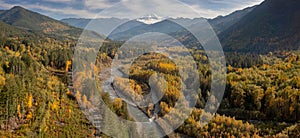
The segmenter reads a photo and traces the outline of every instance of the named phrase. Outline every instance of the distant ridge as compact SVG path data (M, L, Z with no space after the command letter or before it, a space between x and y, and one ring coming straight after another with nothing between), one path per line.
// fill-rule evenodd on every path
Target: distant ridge
M115 40L119 41L123 41L128 39L139 34L151 31L152 32L156 32L166 33L176 37L187 38L186 41L190 41L188 34L185 29L180 26L176 25L177 22L185 26L189 26L194 25L205 18L192 18L194 19L180 17L178 18L165 18L161 21L162 17L158 17L150 14L150 15L140 18L136 20L123 19L113 18L105 18L93 19L93 23L93 25L90 24L90 28L96 28L99 30L94 30L101 34L106 34L111 33L110 34L109 38ZM212 26L215 29L216 33L220 33L228 28L240 20L244 16L250 12L254 9L254 7L250 7L245 9L234 12L226 16L220 16L216 18L212 19L208 19L208 21ZM61 21L70 25L84 29L92 20L92 19L76 18L67 18L61 20ZM112 27L123 22L127 22L117 28L114 32L110 33L110 31ZM97 27L97 26L107 26L105 27ZM147 23L143 23L145 19ZM149 21L153 19L153 22ZM95 27L92 26L97 25Z
M67 19L62 19L61 21L69 25L70 25L84 29L86 29L87 25L90 24L89 25L87 29L91 28L92 29L98 33L101 34L107 35L111 33L112 34L123 32L135 27L142 25L146 25L144 23L134 20L125 19L111 18L103 18L93 19L75 18L65 18ZM117 25L118 27L116 30L115 28ZM115 29L113 32L109 32L113 30L114 29ZM120 26L118 25L123 24ZM88 23L93 23L91 24Z
M208 22L214 30L217 35L221 34L221 33L237 23L245 16L251 12L253 12L251 11L257 7L255 6L252 7L250 7L240 10L236 11L228 15L224 16L219 16L215 18L206 20L208 21ZM180 40L181 43L188 47L190 47L199 48L201 45L193 35L185 29L184 29L173 32L170 35ZM188 26L192 28L196 28L202 24L202 23L198 21L201 21L201 18L195 18L197 19L193 19L193 20ZM177 21L179 20L180 22L180 19L177 19ZM185 18L184 21L187 21Z

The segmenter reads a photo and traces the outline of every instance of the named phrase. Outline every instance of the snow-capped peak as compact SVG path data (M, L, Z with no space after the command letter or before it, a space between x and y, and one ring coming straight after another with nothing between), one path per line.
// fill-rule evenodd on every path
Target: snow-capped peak
M162 17L160 17L155 14L149 14L147 15L146 15L142 17L137 19L137 21L142 22L146 24L153 24L161 21L165 19Z

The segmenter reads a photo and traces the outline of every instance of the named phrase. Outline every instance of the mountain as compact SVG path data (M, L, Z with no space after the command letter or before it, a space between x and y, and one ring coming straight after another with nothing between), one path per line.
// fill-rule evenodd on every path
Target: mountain
M171 28L174 27L174 23L169 22L171 21L176 22L184 25L187 26L191 25L198 22L198 21L202 19L203 18L196 18L192 19L188 18L174 18L164 19L154 14L150 14L145 16L144 16L135 20L124 19L114 18L100 18L94 19L74 18L70 18L62 19L61 21L69 25L84 29L89 29L95 31L100 34L109 35L110 35L110 39L111 38L118 40L123 40L133 36L137 34L146 32L150 30L154 31L157 30L163 32L169 33L178 31L180 27ZM115 26L119 26L115 29L114 29ZM106 26L104 27L97 27L99 26ZM108 32L112 30L113 28L113 32ZM85 28L88 26L89 24L89 28Z
M111 39L121 41L127 40L132 37L141 34L148 32L159 32L169 34L176 37L187 38L186 43L192 40L186 35L190 34L181 26L176 24L177 23L181 24L185 26L197 25L203 18L196 18L192 19L188 18L169 18L165 19L154 14L151 14L144 16L135 20L122 19L112 18L105 18L93 19L93 22L90 25L89 23L92 21L92 19L84 19L80 18L80 19L71 18L60 20L63 22L76 27L82 28L86 28L87 24L91 30L95 31L101 34L109 35L108 37ZM240 20L241 18L254 9L254 7L250 7L243 10L237 11L227 16L220 16L214 19L209 19L208 21L218 34L228 28ZM121 24L117 29L110 33L109 31L113 29L113 27L118 25ZM97 27L99 26L106 26L104 27Z
M245 16L251 12L256 6L252 6L254 7L249 7L242 10L239 10L232 13L228 15L224 16L219 16L215 18L211 19L207 19L208 22L212 27L217 35L221 33L238 22ZM197 40L189 31L185 29L181 29L171 33L169 35L173 36L173 37L178 39L181 43L188 47L199 47L200 43ZM176 20L177 22L186 23L186 24L188 27L189 28L194 28L196 29L202 26L202 24L201 19L203 22L203 18L187 19L180 19L180 18Z
M159 32L168 34L176 38L180 38L180 42L181 41L185 44L191 45L195 45L196 43L194 37L185 29L181 26L176 24L177 23L190 27L191 26L197 26L197 25L201 26L201 20L205 19L203 18L196 18L192 19L186 18L169 18L157 23L140 26L131 29L120 33L119 34L115 34L109 37L110 38L114 40L126 40L136 35L148 32ZM252 11L255 7L254 5L254 7L250 7L245 9L234 12L226 16L220 16L216 18L207 20L211 25L216 32L218 34L222 32L230 27L239 21L246 15ZM198 27L194 27L192 28L196 28Z
M66 36L73 37L73 38L77 37L81 34L82 30L83 29L76 28L68 25L64 23L51 18L32 11L31 11L19 6L16 6L8 10L0 11L0 20L5 23L17 28L37 33L41 33L50 35L55 36Z
M242 10L239 10L232 13L226 16L219 16L213 19L209 19L208 21L216 32L218 34L224 31L230 27L232 26L239 21L246 15L252 11L256 6L252 6L254 7L249 7Z
M114 40L118 40L124 41L122 40L127 40L132 37L138 35L145 33L152 32L156 32L168 34L171 34L181 30L184 30L183 26L189 26L193 24L195 24L201 20L203 20L203 18L196 18L192 19L186 18L170 18L162 20L162 21L151 24L147 24L141 25L119 33L115 33L108 37ZM184 25L182 26L178 25L180 24Z
M146 15L140 18L136 19L137 21L142 22L146 24L153 24L159 22L160 22L165 19L162 17L160 17L155 14L148 14L150 15Z
M185 26L189 26L195 24L204 19L205 18L195 18L191 19L189 18L185 18L179 17L181 18L171 18L168 20L173 21L177 23L181 24Z
M64 19L60 20L60 21L72 26L80 28L82 28L82 29L86 27L91 20L92 19L77 18L68 18Z
M112 35L115 34L119 33L124 32L131 29L139 26L143 26L146 25L146 24L136 20L133 20L129 21L119 26L111 33Z
M1 25L0 30L0 34L1 32L0 36L4 37L8 37L9 35L13 34L17 35L15 34L23 34L27 33L27 31L14 27L2 21L0 21L0 27Z
M95 31L100 34L104 34L105 35L118 33L126 31L130 29L141 25L145 25L144 23L134 20L125 19L111 18L102 18L92 19L74 18L68 18L66 19L62 19L61 21L68 24L69 25L84 29L89 25L87 29L89 29ZM113 33L109 31L113 30L114 29ZM115 29L116 26L118 26L119 27ZM120 25L121 24L123 25Z
M225 51L249 52L256 53L264 53L272 51L285 50L292 50L299 49L300 41L300 7L300 0L266 0L258 6L251 12L245 16L237 23L219 35Z
M8 24L19 27L24 29L33 30L43 30L47 27L47 23L51 23L56 24L61 27L63 28L61 29L69 28L61 23L55 20L48 17L35 12L30 11L19 6L16 6L11 9L3 12L0 16L0 19Z
M110 39L121 41L127 40L135 36L145 33L154 32L158 32L162 33L169 34L173 32L175 32L179 30L184 29L182 27L175 23L169 20L163 20L163 21L156 23L152 24L148 24L142 25L135 27L123 32L117 33L115 33L109 36Z
M6 11L4 10L0 10L0 14L1 14Z

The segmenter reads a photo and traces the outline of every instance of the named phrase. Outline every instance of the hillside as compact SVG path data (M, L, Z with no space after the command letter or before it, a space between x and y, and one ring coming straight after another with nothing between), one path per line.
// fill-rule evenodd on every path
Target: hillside
M31 11L19 6L16 6L12 8L11 9L0 12L0 20L14 27L16 27L20 29L27 30L31 32L40 33L40 35L45 34L55 37L59 37L63 36L67 37L74 38L78 37L81 33L83 29L76 28L51 18L32 11Z
M250 13L244 17L237 23L221 34L220 33L220 38L223 45L225 51L235 51L244 52L261 53L265 53L270 51L285 50L291 50L299 48L300 28L300 1L294 0L265 0L262 4L258 6Z
M11 35L21 35L30 34L28 31L14 27L2 21L0 21L0 27L1 25L0 31L1 35L0 36L3 37L9 37Z
M18 27L23 28L29 30L38 30L51 31L50 28L47 28L47 25L54 24L52 25L56 25L55 28L52 29L57 30L58 28L64 30L70 29L70 26L67 26L51 18L40 14L35 12L33 12L23 8L24 7L15 6L9 10L5 11L0 15L0 19L8 24Z
M6 10L0 10L0 14L1 14Z
M218 34L224 31L238 22L246 15L252 11L256 6L252 6L254 7L249 7L242 10L239 10L232 13L226 16L219 16L213 19L209 19L208 21L214 29L216 32Z
M71 35L74 27L66 26L71 30L63 30L70 33L70 35L62 35L56 31L52 33L44 32L37 29L41 29L38 22L34 28L30 28L26 22L30 22L31 18L40 23L49 21L53 21L63 24L50 18L19 7L15 7L5 12L5 16L1 16L4 21L0 20L0 98L0 137L90 137L94 137L96 133L95 127L87 120L78 103L75 96L76 91L68 87L70 79L67 75L73 55L72 49L76 44L77 37ZM16 14L8 15L14 11ZM80 95L78 98L82 98Z

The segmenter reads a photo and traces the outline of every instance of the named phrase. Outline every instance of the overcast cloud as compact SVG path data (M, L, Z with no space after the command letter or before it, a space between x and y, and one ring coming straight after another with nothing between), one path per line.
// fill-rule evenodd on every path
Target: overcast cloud
M22 6L31 10L39 12L57 19L68 18L72 17L79 18L90 18L101 17L104 15L111 15L117 17L136 18L136 16L141 16L151 12L157 14L161 16L182 17L186 17L191 18L198 17L213 18L220 15L226 15L236 10L239 10L251 6L259 4L264 0L196 0L182 0L178 1L174 0L0 0L0 9L8 9L14 6ZM103 14L103 9L107 13ZM195 11L199 14L195 14L194 10ZM97 14L101 12L101 14Z

